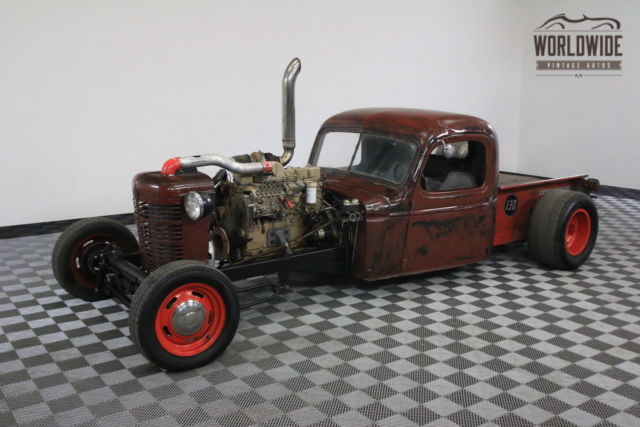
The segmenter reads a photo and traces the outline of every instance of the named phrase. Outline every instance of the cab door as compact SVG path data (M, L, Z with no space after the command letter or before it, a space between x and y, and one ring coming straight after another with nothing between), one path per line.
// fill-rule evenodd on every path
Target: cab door
M413 206L409 214L403 259L404 273L411 274L448 268L476 262L487 258L490 252L493 232L496 197L496 161L492 143L486 136L473 134L447 137L432 144L424 158L413 195Z

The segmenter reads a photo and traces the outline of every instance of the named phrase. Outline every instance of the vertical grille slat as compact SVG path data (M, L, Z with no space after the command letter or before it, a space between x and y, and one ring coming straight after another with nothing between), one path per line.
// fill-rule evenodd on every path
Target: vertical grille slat
M163 205L150 203L134 198L134 207L139 239L141 256L144 267L147 271L151 271L167 263L184 258L183 247L183 210L181 205Z

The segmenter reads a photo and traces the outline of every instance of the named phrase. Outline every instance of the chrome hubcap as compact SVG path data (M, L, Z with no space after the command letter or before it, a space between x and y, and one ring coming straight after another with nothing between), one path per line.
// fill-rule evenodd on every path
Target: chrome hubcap
M172 326L175 332L183 336L188 336L192 335L201 329L205 321L205 311L203 305L196 300L191 299L181 303L176 307L172 317Z

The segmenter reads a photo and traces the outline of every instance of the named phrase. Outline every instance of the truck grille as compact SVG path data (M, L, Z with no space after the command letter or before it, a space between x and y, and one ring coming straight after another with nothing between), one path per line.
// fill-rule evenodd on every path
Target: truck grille
M142 263L145 269L149 272L167 263L184 258L183 247L183 210L181 205L165 205L149 203L141 200L134 200L134 205Z

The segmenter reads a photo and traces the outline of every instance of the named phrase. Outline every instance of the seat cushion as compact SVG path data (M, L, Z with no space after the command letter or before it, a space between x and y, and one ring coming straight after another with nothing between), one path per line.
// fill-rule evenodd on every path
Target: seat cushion
M470 173L459 171L450 171L447 175L444 181L440 187L439 191L455 190L457 189L472 188L477 186L476 180Z

